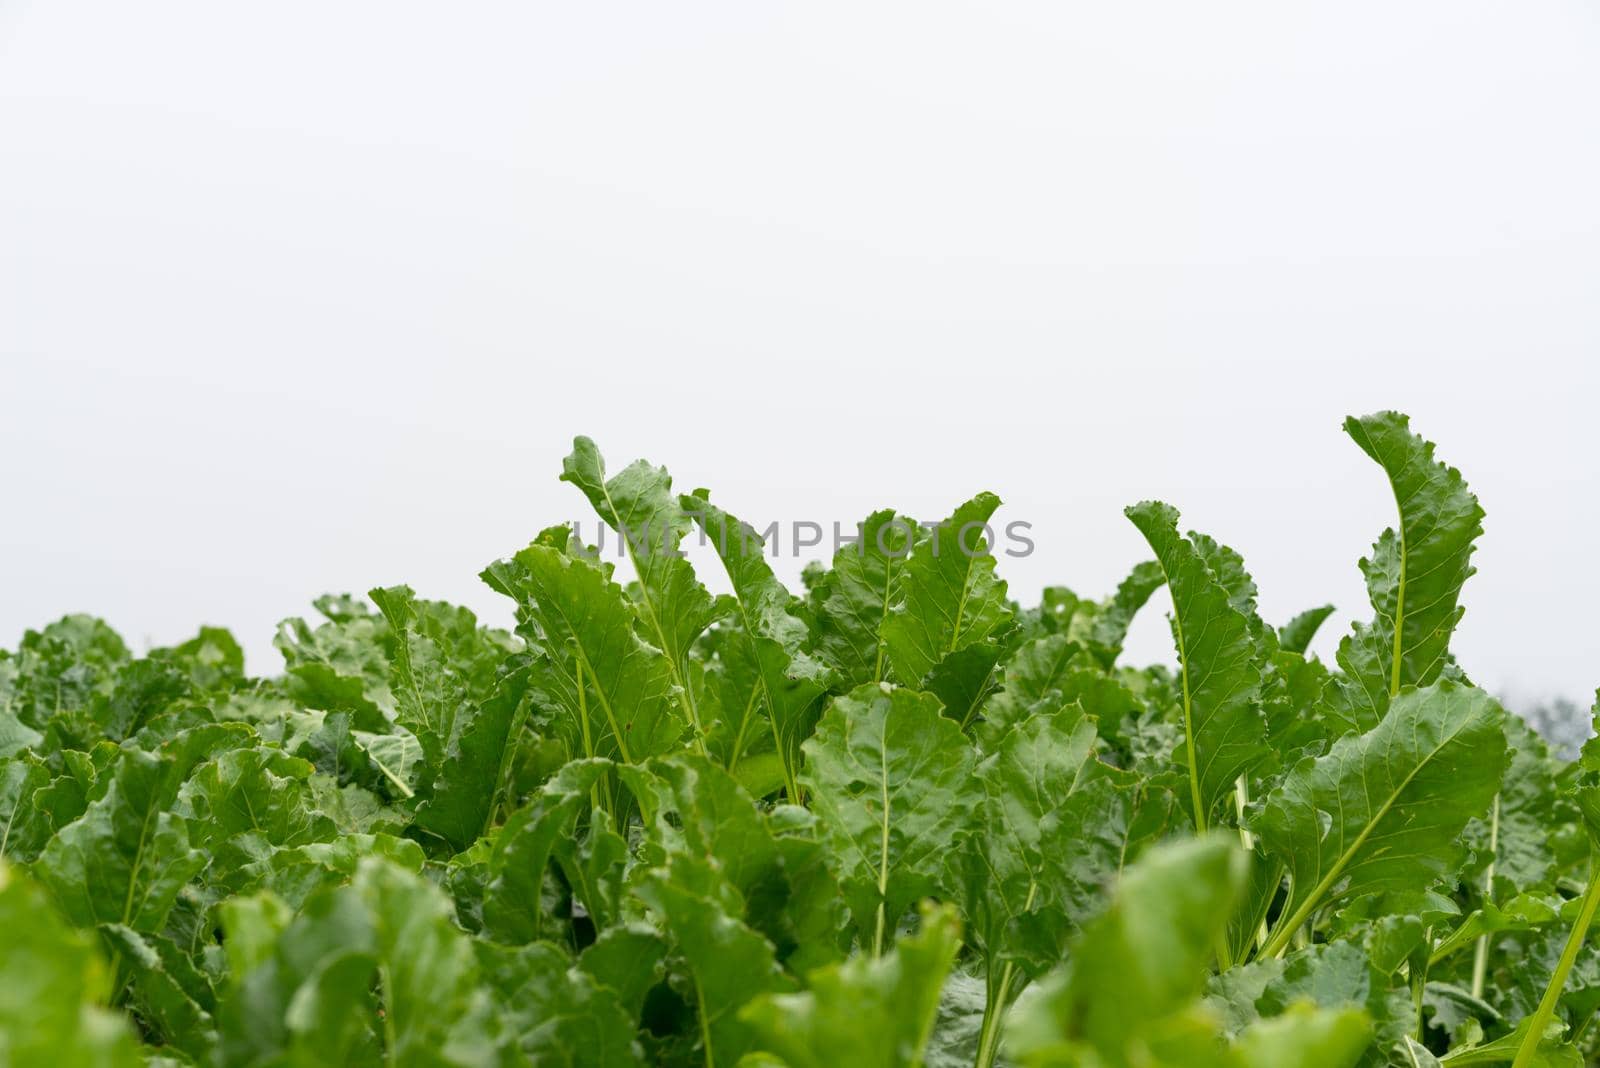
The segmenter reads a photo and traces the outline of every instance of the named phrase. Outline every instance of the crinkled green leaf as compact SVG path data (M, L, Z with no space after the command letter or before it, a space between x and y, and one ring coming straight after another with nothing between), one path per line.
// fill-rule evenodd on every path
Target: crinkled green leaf
M1341 644L1337 658L1347 677L1336 711L1354 729L1367 730L1385 715L1391 699L1405 686L1425 687L1437 679L1449 661L1449 641L1463 611L1458 602L1462 586L1474 571L1470 560L1485 514L1458 471L1434 459L1435 446L1411 431L1408 417L1393 411L1345 420L1345 430L1365 453L1385 469L1399 512L1399 529L1387 529L1361 564L1375 616L1371 624L1359 625Z
M676 693L686 719L698 735L702 727L689 667L689 650L718 614L718 607L678 548L693 522L672 490L668 472L639 460L608 480L603 459L592 440L579 436L564 463L562 479L579 487L604 522L615 530L638 576L636 598L647 639L664 653L671 668Z
M766 708L789 799L797 802L801 747L815 727L823 695L830 682L826 667L804 649L810 636L805 622L794 612L795 600L773 573L765 557L763 540L748 526L710 503L704 492L682 498L683 507L692 513L722 560L734 590L742 632L731 632L729 642L747 641L750 647L737 655L755 663L760 703Z
M496 996L500 1023L513 1035L516 1047L530 1064L569 1066L573 1068L630 1068L644 1063L641 1050L634 1036L637 1023L617 992L596 982L590 974L575 965L565 952L545 942L509 948L479 941L474 944L487 983Z
M1145 502L1127 509L1127 514L1155 552L1165 574L1174 605L1173 626L1182 677L1182 720L1186 736L1176 758L1189 778L1188 800L1196 826L1202 831L1216 821L1220 809L1231 804L1236 780L1269 759L1264 720L1258 705L1261 677L1249 618L1240 610L1241 602L1218 580L1194 542L1177 533L1178 512L1159 502Z
M1001 501L993 493L983 493L964 504L914 547L901 576L904 600L883 623L880 632L897 680L915 688L949 655L967 647L994 640L1012 623L1012 613L1006 598L1006 583L995 575L994 538L986 525Z
M215 1041L213 1018L217 1003L211 985L179 947L163 936L140 933L121 925L104 925L100 931L103 942L114 955L118 974L127 978L129 998L145 1030L158 1038L162 1044L172 1046L200 1060L208 1057Z
M309 780L313 772L311 764L273 749L254 747L227 750L195 767L177 790L172 809L187 821L189 842L209 855L212 878L223 878L236 869L269 856L275 849L331 840L338 833L333 821L319 811Z
M1489 694L1450 682L1440 682L1422 690L1407 691L1393 702L1385 719L1366 734L1344 736L1322 757L1307 760L1290 770L1250 825L1268 852L1287 864L1293 891L1268 951L1281 944L1320 907L1372 893L1429 884L1451 873L1462 859L1460 836L1467 820L1488 810L1508 758L1501 723L1504 713Z
M1075 864L1087 866L1092 831L1079 820L1093 809L1074 802L1079 785L1096 779L1096 726L1075 707L1051 713L1035 713L1006 732L976 771L986 793L978 814L980 825L954 860L961 867L962 903L971 939L981 952L988 1001L979 1049L992 1060L1004 1010L1030 980L1058 962L1079 916L1074 891L1081 889L1081 882L1060 877Z
M837 862L841 885L862 941L881 949L896 923L915 900L936 891L947 878L944 860L967 830L983 795L974 775L974 754L956 724L942 715L936 698L885 684L867 684L832 702L806 747L806 766L801 777Z
M1499 792L1489 814L1469 823L1464 834L1483 860L1492 862L1495 898L1504 898L1515 894L1549 888L1557 863L1550 833L1563 822L1557 810L1558 801L1555 766L1542 739L1516 716L1508 715L1501 722L1511 754Z
M1311 946L1281 958L1267 958L1228 971L1209 980L1207 1003L1215 1010L1229 1035L1242 1034L1263 1020L1279 1017L1297 1005L1309 1004L1328 1010L1357 1009L1370 1024L1376 1064L1383 1064L1382 1053L1399 1043L1416 1025L1410 995L1403 985L1391 988L1384 973L1375 968L1360 947L1345 941Z
M687 725L675 701L672 668L661 651L645 642L637 632L638 618L622 590L595 564L534 543L509 560L492 564L482 575L491 586L517 601L521 612L535 622L545 642L551 669L542 676L546 701L560 708L583 745L573 755L617 757L628 764L676 749Z
M452 923L450 903L430 883L382 860L363 859L350 885L315 895L278 939L272 956L247 973L219 1006L220 1066L261 1064L381 1066L473 1066L498 1064L497 1038L489 1026L487 994L470 940Z
M865 683L883 681L889 666L881 632L893 609L901 602L906 570L913 546L924 531L912 520L887 508L869 515L858 527L858 540L838 548L817 592L817 656L832 669L842 690Z
M1032 713L1056 711L1070 700L1065 694L1069 672L1084 659L1084 650L1080 645L1061 634L1053 634L1022 644L1001 666L999 688L985 700L980 736L990 742Z
M68 615L38 631L26 631L13 658L0 666L0 701L21 724L43 733L52 719L84 709L95 696L107 693L119 667L131 658L122 639L102 621L86 615Z
M1319 752L1326 748L1332 724L1327 714L1329 688L1333 685L1331 673L1320 660L1280 649L1265 662L1263 671L1262 706L1268 732L1280 764L1294 764L1296 756L1309 751Z
M745 906L739 917L771 942L782 961L799 950L828 959L826 933L835 921L832 908L839 891L826 864L823 847L802 826L804 811L784 807L771 814L762 811L733 776L708 760L688 753L649 766L661 786L651 804L651 837L663 856L680 852L707 863L708 871L721 879Z
M316 893L342 885L350 880L363 858L379 858L412 873L421 873L426 859L418 843L381 833L345 834L331 841L279 849L263 860L250 864L234 887L241 893L270 892L297 908Z
M1093 809L1077 802L1076 789L1097 777L1095 724L1075 709L1033 715L1010 729L976 769L985 794L978 811L980 824L961 855L964 906L971 937L984 953L991 989L996 997L1014 996L1025 984L1027 973L1003 981L1004 966L1025 958L1048 966L1058 960L1062 945L1040 939L1039 914L1050 914L1049 925L1062 936L1077 917L1072 890L1060 876L1075 863L1083 863L1093 832L1078 821Z
M244 651L230 631L221 627L202 626L195 637L176 646L152 651L151 656L171 663L188 675L192 684L198 689L207 691L232 689L245 681Z
M514 813L495 838L489 869L490 881L484 890L483 915L485 927L496 939L513 944L531 942L546 937L546 927L550 920L543 906L542 883L556 844L571 835L578 816L589 808L595 791L610 767L609 762L594 760L571 762L521 809Z
M391 632L392 689L394 696L397 722L418 739L430 778L439 770L458 733L469 717L472 704L469 679L451 659L447 646L423 627L418 599L408 586L374 589L368 593L388 621Z
M758 1036L753 1027L741 1018L739 1010L761 994L791 990L793 983L778 966L771 943L736 918L743 905L736 896L719 896L726 884L695 859L679 853L669 866L642 872L634 892L660 916L687 968L687 997L698 1015L698 1048L706 1066L735 1065L740 1057L758 1047Z
M492 696L468 712L468 719L438 771L430 796L421 803L413 821L416 827L445 841L454 851L462 851L489 829L499 805L508 800L511 776L528 716L529 666L519 666L502 677Z
M49 785L51 777L48 767L38 758L28 754L0 760L0 859L32 861L54 832L49 813L39 808L37 797L39 791Z
M62 829L44 850L33 870L52 892L69 918L83 927L107 923L127 925L137 931L159 931L180 890L205 864L205 856L191 846L187 821L173 809L183 770L175 758L165 758L130 749L124 751L104 795L94 801L80 818Z
M109 691L95 694L84 709L75 715L59 715L51 721L51 728L61 740L85 748L102 737L119 742L132 738L176 706L196 701L196 693L187 675L176 666L153 659L140 659L122 665L114 677Z
M738 623L728 623L711 633L705 646L706 662L695 662L701 673L701 712L707 729L706 752L737 774L747 765L779 763L774 789L785 783L765 699L765 690L757 647Z

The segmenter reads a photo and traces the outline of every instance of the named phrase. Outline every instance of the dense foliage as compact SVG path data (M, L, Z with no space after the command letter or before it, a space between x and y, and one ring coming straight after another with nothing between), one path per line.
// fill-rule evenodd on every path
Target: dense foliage
M101 621L70 615L0 653L0 1060L8 1065L670 1065L823 1068L917 1065L1133 1066L1578 1065L1596 1044L1600 954L1585 938L1600 895L1588 872L1600 818L1600 746L1567 763L1470 681L1449 650L1483 512L1463 480L1395 413L1347 421L1346 430L1392 483L1399 514L1363 561L1372 617L1342 640L1332 666L1306 653L1326 607L1271 626L1240 555L1153 501L1126 510L1153 554L1105 601L1052 587L1029 609L1011 602L982 528L1000 502L982 493L927 528L883 510L795 595L776 580L758 539L699 492L678 496L666 472L640 461L609 477L594 443L580 438L563 474L613 530L633 533L621 575L560 526L482 573L516 610L510 633L400 586L316 601L322 620L281 625L282 674L247 678L239 646L221 629L139 658ZM1164 588L1176 663L1136 670L1118 659L1131 619ZM712 596L678 548L698 528L711 536L734 594Z

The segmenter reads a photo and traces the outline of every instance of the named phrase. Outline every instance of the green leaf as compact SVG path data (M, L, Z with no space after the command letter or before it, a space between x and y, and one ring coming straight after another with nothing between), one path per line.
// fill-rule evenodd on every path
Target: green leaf
M1177 758L1188 776L1190 809L1197 828L1203 831L1212 824L1224 803L1231 805L1236 780L1269 759L1271 753L1265 743L1265 722L1257 703L1261 681L1249 620L1190 539L1177 533L1178 511L1158 502L1145 502L1129 508L1126 514L1151 545L1165 574L1174 605L1173 629L1179 655L1182 683L1182 711L1185 739Z
M1285 651L1304 655L1319 628L1335 610L1334 605L1328 604L1307 610L1295 616L1279 630L1279 646Z
M102 783L110 780L109 765L120 755L120 749L105 742L92 755L67 749L59 753L60 773L32 792L32 806L37 818L51 829L39 842L41 850L48 836L80 818L87 809L91 795L98 796L103 789ZM17 813L17 819L22 820L22 814Z
M616 531L638 577L636 596L647 639L663 651L671 668L676 693L685 716L697 736L703 730L690 677L689 654L694 643L718 615L718 607L678 548L693 524L671 487L671 479L666 470L638 460L607 481L603 459L592 440L579 436L564 463L562 478L582 490L601 518Z
M1054 833L1072 837L1071 843L1045 849L1041 855L1050 872L1046 880L1054 886L1068 918L1076 924L1100 910L1105 889L1149 848L1174 830L1182 813L1170 784L1164 780L1144 778L1137 773L1096 763L1076 782L1061 811Z
M781 961L791 970L801 972L837 961L849 951L846 909L833 866L833 859L815 814L795 806L784 806L768 812L768 824L776 839L783 868L785 897L780 903L774 893L759 894L751 903L752 914L778 947Z
M1331 673L1320 660L1280 649L1265 663L1262 691L1262 705L1269 732L1280 765L1291 765L1301 753L1322 751L1326 748L1331 724L1328 714L1328 690L1333 683Z
M1472 821L1465 831L1467 838L1483 858L1492 861L1495 898L1503 899L1522 892L1553 889L1552 881L1557 871L1557 860L1550 833L1564 822L1557 810L1556 769L1543 740L1517 716L1507 715L1502 724L1511 755L1491 817Z
M1010 729L976 770L986 794L979 812L980 826L959 856L963 871L963 906L971 938L983 956L987 996L979 1052L980 1064L993 1063L1003 1011L1030 979L1059 962L1071 922L1078 919L1071 896L1074 881L1060 876L1075 863L1083 863L1092 832L1079 821L1090 809L1074 803L1078 786L1096 778L1096 725L1075 707L1051 713L1036 713Z
M648 769L665 788L661 804L652 807L652 832L666 849L684 851L707 860L744 897L762 883L781 877L778 849L764 817L749 794L725 770L696 755L682 754L653 762Z
M278 939L272 956L251 969L224 999L219 1010L219 1063L225 1066L255 1064L331 1064L409 1068L492 1065L501 1062L489 1021L487 998L470 940L451 922L449 901L428 882L380 859L362 859L351 885L315 895Z
M998 638L1014 621L1006 596L1006 583L996 577L988 521L1001 502L993 493L983 493L964 504L913 548L901 578L905 599L883 623L880 632L897 680L917 688L932 670L953 652Z
M947 978L943 988L933 1030L925 1052L925 1068L969 1068L976 1063L981 1040L986 996L985 985L981 980L970 977L958 969Z
M1541 1028L1541 1021L1530 1015L1520 1021L1513 1032L1475 1046L1453 1050L1438 1061L1454 1068L1465 1065L1512 1063L1513 1068L1584 1068L1588 1061L1579 1049L1562 1041L1566 1026L1557 1022Z
M956 724L942 715L936 698L902 688L868 684L834 700L805 748L807 764L801 776L837 861L842 889L863 940L871 930L874 953L882 953L886 935L914 901L938 890L945 880L944 859L967 830L983 794L973 778L974 754Z
M1240 1068L1347 1068L1356 1064L1372 1042L1372 1028L1365 1014L1355 1009L1321 1010L1301 1005L1280 1016L1254 1024L1239 1037L1234 1047Z
M652 928L642 922L606 928L581 954L578 965L594 982L613 991L628 1017L636 1025L648 993L662 977L665 946L662 936Z
M1499 705L1481 690L1442 681L1422 690L1408 691L1393 701L1388 716L1368 733L1340 738L1325 756L1296 765L1267 799L1251 826L1267 851L1287 864L1292 890L1284 914L1263 952L1274 953L1321 907L1382 891L1429 885L1454 872L1462 857L1460 837L1467 820L1488 810L1507 761Z
M971 729L980 708L997 686L997 669L1004 650L991 641L964 647L951 653L932 669L924 679L920 688L938 697L944 709L944 714L957 722L965 732Z
M546 700L562 709L573 730L585 740L580 755L616 757L629 764L676 749L686 724L676 709L672 667L660 650L646 643L636 632L637 617L622 591L597 565L536 543L519 552L513 559L492 564L482 575L487 584L517 601L521 612L537 625L553 668L543 676Z
M869 516L859 525L859 541L838 548L817 592L817 656L833 670L840 688L849 689L864 683L883 681L889 668L881 632L893 609L901 602L904 579L913 545L924 534L915 521L886 508Z
M635 894L661 917L687 967L689 994L698 1020L700 1049L707 1068L734 1065L758 1044L753 1028L738 1016L740 1008L761 994L789 990L793 985L778 966L771 943L736 918L743 907L736 894L726 897L717 896L723 885L704 863L682 854L675 856L669 866L643 871L635 886Z
M243 648L227 629L210 626L201 626L196 637L174 647L154 650L150 656L170 662L184 671L197 689L211 691L231 689L245 680Z
M95 1004L107 993L108 973L86 934L69 929L38 888L0 860L0 931L4 931L4 949L0 960L0 1063L17 1066L34 1065L93 1066L97 1068L131 1068L140 1063L127 1021Z
M1087 644L1103 668L1109 671L1120 654L1129 628L1137 613L1166 581L1165 573L1157 561L1145 561L1135 566L1110 599L1102 604L1093 619L1087 637Z
M516 1039L517 1047L532 1065L557 1064L580 1068L628 1068L643 1064L642 1052L634 1036L637 1024L616 991L598 984L590 974L573 964L563 951L545 942L511 948L478 941L475 945L488 985L496 993L499 1021Z
M236 983L262 962L270 958L280 935L293 918L293 912L286 903L269 891L254 894L233 896L218 904L218 915L225 935L223 943L231 979Z
M1187 1010L1203 989L1206 968L1246 883L1249 860L1237 844L1219 836L1175 843L1152 851L1126 872L1104 913L1086 926L1072 953L1070 966L1034 987L1018 1004L1010 1024L1009 1050L1024 1064L1083 1063L1061 1056L1074 1049L1093 1051L1109 1065L1141 1063L1130 1051L1158 1037L1167 1019Z
M1430 962L1436 964L1473 943L1482 936L1507 931L1521 931L1534 930L1552 924L1559 916L1556 905L1560 899L1524 894L1513 897L1502 906L1487 902L1467 915L1451 930L1434 943Z
M586 833L556 840L553 854L565 877L575 903L581 905L588 920L597 928L603 929L622 920L624 909L624 866L630 855L628 843L616 830L612 817L604 808L595 805L590 809Z
M1600 861L1596 860L1595 847L1600 844L1600 821L1595 818L1600 809L1600 742L1592 737L1583 747L1576 765L1576 775L1572 781L1573 797L1590 834L1591 854L1586 886L1573 914L1567 938L1537 1005L1524 1021L1523 1035L1517 1043L1513 1068L1530 1068L1545 1058L1557 1055L1546 1048L1552 1032L1557 1029L1556 1011L1568 984L1568 980L1583 953L1589 930L1600 907ZM1600 724L1600 692L1596 693L1594 721Z
M1034 713L1054 711L1068 702L1065 692L1070 672L1085 660L1083 647L1061 634L1052 634L1023 644L1002 664L999 688L985 700L979 736L989 745L1011 727Z
M1399 530L1387 529L1361 564L1376 617L1342 641L1337 658L1346 675L1337 712L1353 729L1368 729L1384 716L1392 698L1405 686L1425 687L1436 680L1449 662L1449 640L1464 610L1457 605L1463 584L1474 572L1470 560L1485 514L1458 471L1434 459L1435 446L1409 430L1409 418L1394 411L1345 420L1345 430L1362 450L1385 469L1398 508Z
M264 860L251 865L237 887L240 893L272 892L296 909L317 893L348 883L364 858L380 858L409 872L421 873L426 858L418 843L381 833L345 834L332 841L279 849Z
M360 731L351 732L352 741L371 763L381 777L379 784L391 795L408 801L417 790L427 788L426 778L432 772L427 767L423 751L416 737L402 728L392 733L371 733Z
M176 666L154 659L139 659L123 665L116 672L109 692L96 694L79 716L58 716L50 726L57 734L87 746L102 737L119 742L133 737L166 713L193 700L196 695L188 677Z
M432 795L421 803L413 820L414 826L447 842L458 853L488 831L499 805L508 799L509 780L527 717L530 668L523 664L504 674L490 698L473 710L433 782Z
M802 746L815 727L822 697L830 682L826 667L804 651L809 635L805 622L794 613L794 599L777 579L766 561L762 539L748 526L710 503L709 498L702 492L682 498L683 507L694 516L722 560L736 595L743 640L749 641L749 649L737 655L756 663L760 702L766 708L790 801L798 801L798 774ZM742 640L736 633L729 634L730 643Z
M35 858L53 833L49 814L39 808L37 801L38 792L48 786L52 777L43 762L30 754L0 760L0 860L7 858L29 861Z
M0 708L0 759L8 758L25 750L37 747L43 742L45 736L24 724L12 709L10 702Z
M430 779L436 773L467 714L470 699L465 678L454 667L441 643L419 630L417 599L408 586L373 589L368 594L387 620L392 632L393 689L397 722L415 736L422 749Z
M1020 614L1019 623L1028 640L1052 634L1061 634L1075 638L1086 633L1092 626L1101 606L1080 597L1069 588L1062 586L1047 586L1041 592L1039 605Z
M1043 911L1061 914L1056 926L1064 933L1066 918L1076 912L1071 899L1072 881L1062 877L1084 859L1095 830L1080 825L1081 816L1095 810L1076 799L1077 790L1098 778L1095 724L1075 708L1030 716L1007 732L975 771L986 793L979 809L979 830L968 842L964 896L969 934L985 955L992 993L1002 997L1020 992L1024 982L1008 982L1000 992L1002 964L1025 959L1054 964L1063 946L1044 944L1027 921Z
M753 760L780 766L764 697L765 693L756 647L739 624L729 622L709 633L692 668L699 674L699 689L707 753L738 775L745 764ZM784 786L783 768L778 766L775 789Z
M73 922L85 927L106 923L121 924L142 932L159 931L181 888L205 866L205 856L191 847L187 821L172 809L182 773L173 761L132 749L124 750L104 795L90 804L83 816L62 829L43 851L34 869Z
M1568 799L1576 806L1591 844L1600 843L1600 739L1600 699L1600 690L1596 690L1591 717L1591 728L1595 732L1584 744L1577 760L1571 768Z
M0 666L0 702L21 724L40 732L48 731L51 720L83 710L97 696L106 694L119 667L130 659L130 653L120 637L102 621L86 615L68 615L38 631L26 631L13 658Z
M571 835L579 814L588 810L596 790L611 765L601 759L570 762L523 807L513 814L496 836L489 864L490 881L483 893L483 917L486 930L497 940L515 945L545 938L550 920L543 905L543 881L548 864L558 843Z
M1396 1046L1416 1024L1409 991L1390 988L1383 973L1376 969L1360 947L1348 942L1333 942L1295 951L1282 958L1265 958L1223 973L1209 981L1207 1002L1224 1021L1224 1030L1235 1037L1302 1006L1312 1005L1325 1010L1356 1011L1367 1023L1369 1036L1381 1050Z
M208 879L224 883L233 873L253 862L262 860L277 849L333 839L338 832L332 820L320 812L308 781L314 769L309 763L276 750L261 748L230 749L195 767L178 789L173 802L173 811L187 820L189 842L210 856Z
M663 856L676 852L701 860L745 905L738 917L769 940L783 961L796 951L828 958L827 934L834 925L838 888L828 871L822 846L810 835L809 814L787 806L768 815L727 771L698 755L682 754L649 765L661 788L651 803L651 837Z
M173 1046L200 1060L208 1056L215 1039L212 1017L217 1005L210 983L171 940L158 935L141 934L121 925L104 925L100 930L103 941L114 954L121 974L127 975L131 999L145 1028L158 1037L163 1045Z
M960 926L953 908L928 904L922 911L920 929L915 935L899 940L891 954L878 958L861 957L809 973L805 990L791 994L769 994L750 1002L740 1015L757 1032L759 1048L776 1054L791 1068L918 1068L922 1063L939 1005L941 989L960 944Z

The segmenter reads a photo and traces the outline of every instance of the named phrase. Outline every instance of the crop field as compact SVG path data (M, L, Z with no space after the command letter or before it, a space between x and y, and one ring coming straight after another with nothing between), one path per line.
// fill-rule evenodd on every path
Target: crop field
M1600 827L1600 742L1568 763L1474 683L1449 648L1484 513L1465 480L1396 412L1347 420L1345 431L1393 488L1397 508L1360 563L1372 605L1326 664L1306 651L1330 607L1265 621L1244 559L1158 501L1126 509L1151 555L1103 600L1054 586L1028 607L1009 598L987 524L1000 501L982 492L934 524L882 510L796 591L777 580L758 536L700 491L680 496L665 470L640 461L609 474L595 444L580 437L560 474L627 551L618 565L558 525L481 572L516 620L506 631L401 585L316 600L317 617L280 625L281 674L248 678L234 637L218 628L139 657L103 621L69 615L0 652L0 1066L545 1066L1261 1068L1469 1065L1582 1066L1600 1049L1600 953L1588 937L1600 896L1590 860ZM1140 610L1170 614L1173 657L1152 667L1124 664L1121 646ZM713 596L679 547L706 535L734 592Z

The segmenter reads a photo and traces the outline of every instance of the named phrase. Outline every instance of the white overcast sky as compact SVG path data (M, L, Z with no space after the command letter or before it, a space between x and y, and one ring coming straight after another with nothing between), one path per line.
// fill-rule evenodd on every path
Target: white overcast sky
M643 454L748 519L850 521L887 504L933 519L980 488L1001 494L1006 518L1033 522L1037 552L1003 569L1024 599L1049 582L1100 595L1145 553L1121 507L1158 496L1246 555L1272 621L1330 599L1342 609L1316 646L1325 656L1364 601L1356 560L1394 516L1384 477L1338 429L1343 415L1397 406L1465 472L1489 512L1456 651L1482 683L1583 699L1600 681L1600 476L1600 9L1592 2L788 4L0 2L0 437L0 646L69 610L102 613L138 646L182 640L202 620L235 628L258 671L276 670L272 625L319 593L399 582L509 618L475 573L551 523L589 514L557 473L574 433L595 436L615 467ZM1164 624L1152 611L1135 635L1137 656L1169 656Z

